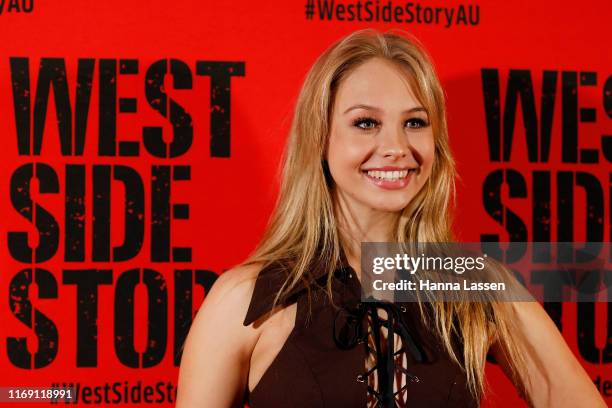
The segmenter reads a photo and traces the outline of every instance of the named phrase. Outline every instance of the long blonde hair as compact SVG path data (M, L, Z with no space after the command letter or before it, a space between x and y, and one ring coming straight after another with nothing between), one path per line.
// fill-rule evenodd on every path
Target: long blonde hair
M449 148L444 94L429 56L417 40L405 33L395 30L383 34L372 29L364 29L353 33L335 43L320 56L308 72L297 101L288 141L284 155L280 191L277 203L261 242L244 264L284 262L291 266L291 272L276 297L276 302L283 302L288 292L297 286L310 283L309 270L315 265L324 265L328 272L327 287L330 297L333 273L339 261L341 240L331 194L323 163L325 148L330 129L333 102L336 91L343 78L359 65L372 58L381 58L393 63L404 72L417 98L427 110L435 139L435 157L430 177L424 186L401 213L396 228L396 242L451 242L453 238L451 227L451 215L455 194L455 165ZM465 369L470 390L479 399L484 393L484 366L491 339L495 338L505 353L515 377L524 370L524 362L519 348L511 335L513 318L509 304L465 302L432 302L432 324L450 356ZM453 336L458 336L463 344L463 355L459 357L453 348ZM422 319L429 318L422 312Z

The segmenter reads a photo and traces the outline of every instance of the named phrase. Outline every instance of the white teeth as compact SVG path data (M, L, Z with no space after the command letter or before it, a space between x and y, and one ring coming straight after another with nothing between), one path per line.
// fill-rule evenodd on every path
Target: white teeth
M404 178L415 169L409 169L411 170L393 171L379 171L375 170L371 171L367 171L368 176L384 180L392 181L396 181L399 179Z

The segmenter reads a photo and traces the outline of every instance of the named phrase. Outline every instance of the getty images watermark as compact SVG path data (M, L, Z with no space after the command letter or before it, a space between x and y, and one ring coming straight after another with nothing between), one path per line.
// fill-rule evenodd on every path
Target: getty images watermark
M402 302L445 301L496 302L504 301L591 302L612 300L612 247L610 243L559 243L537 242L527 243L474 242L470 243L362 243L362 301L382 300Z

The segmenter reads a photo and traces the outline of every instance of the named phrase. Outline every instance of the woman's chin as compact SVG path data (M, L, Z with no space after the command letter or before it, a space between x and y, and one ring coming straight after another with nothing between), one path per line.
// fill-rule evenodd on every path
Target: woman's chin
M393 202L377 203L373 203L371 206L372 209L377 211L384 212L395 212L399 213L400 212L409 204L409 202L403 201L402 202L392 203Z

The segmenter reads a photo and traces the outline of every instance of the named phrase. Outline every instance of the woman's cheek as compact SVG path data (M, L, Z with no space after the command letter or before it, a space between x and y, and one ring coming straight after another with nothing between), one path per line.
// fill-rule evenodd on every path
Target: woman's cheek
M352 171L359 170L367 157L368 148L354 139L350 140L347 140L339 145L337 150L337 154L342 164L346 171Z
M433 135L424 140L418 151L422 159L421 165L427 169L427 170L431 170L435 157L435 145L433 141Z

